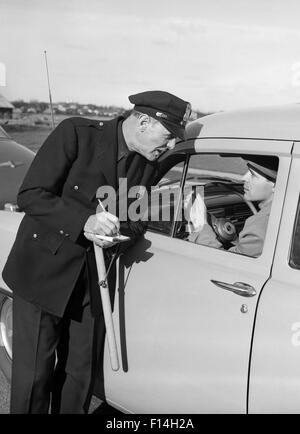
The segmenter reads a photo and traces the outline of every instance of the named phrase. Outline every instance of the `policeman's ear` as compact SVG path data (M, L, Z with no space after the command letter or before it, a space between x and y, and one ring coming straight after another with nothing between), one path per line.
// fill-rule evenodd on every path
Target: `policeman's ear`
M146 114L140 114L139 119L139 123L140 131L143 132L147 129L151 122L150 117Z

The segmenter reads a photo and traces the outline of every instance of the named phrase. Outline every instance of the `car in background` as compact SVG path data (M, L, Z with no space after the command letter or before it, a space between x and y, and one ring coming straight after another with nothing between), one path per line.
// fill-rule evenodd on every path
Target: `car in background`
M7 257L15 237L18 227L23 216L23 213L19 213L16 200L18 191L24 177L35 155L33 152L16 142L6 133L4 129L0 126L0 234L1 243L0 256L0 269L2 270ZM0 366L8 379L11 374L12 336L12 303L11 292L0 275Z

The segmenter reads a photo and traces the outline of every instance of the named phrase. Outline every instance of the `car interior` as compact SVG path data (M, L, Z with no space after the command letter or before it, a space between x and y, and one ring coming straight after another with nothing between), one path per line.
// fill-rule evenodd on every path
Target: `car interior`
M267 167L278 167L278 157L255 155L245 155L195 154L186 156L189 165L185 164L182 160L162 175L151 195L152 217L148 223L148 230L185 240L189 237L189 224L184 211L184 198L191 190L195 200L197 189L202 188L202 194L207 210L207 220L215 232L224 249L230 248L242 229L247 218L259 211L258 203L249 201L244 198L244 185L243 176L247 170L247 161L252 161Z

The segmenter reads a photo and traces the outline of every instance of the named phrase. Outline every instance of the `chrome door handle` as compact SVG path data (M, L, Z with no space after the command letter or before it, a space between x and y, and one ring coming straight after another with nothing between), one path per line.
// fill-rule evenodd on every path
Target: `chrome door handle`
M217 286L221 288L232 292L238 295L245 297L251 297L256 295L256 291L252 286L247 284L243 282L236 282L233 284L231 284L224 282L211 279L212 284L213 283Z

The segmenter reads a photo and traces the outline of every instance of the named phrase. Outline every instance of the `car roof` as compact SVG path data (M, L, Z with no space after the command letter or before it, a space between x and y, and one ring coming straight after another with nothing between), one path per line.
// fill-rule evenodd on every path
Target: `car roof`
M224 112L220 112L202 117L188 124L186 128L186 135L187 139L202 138L231 138L285 140L300 140L300 104L289 104L280 106L262 107Z

